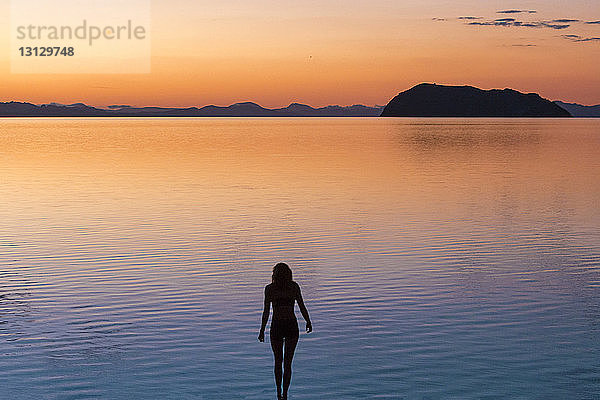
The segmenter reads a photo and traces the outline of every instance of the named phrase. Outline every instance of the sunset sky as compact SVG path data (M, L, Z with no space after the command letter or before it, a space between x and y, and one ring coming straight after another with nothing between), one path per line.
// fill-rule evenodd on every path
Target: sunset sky
M153 0L152 5L151 49L151 74L11 74L9 36L9 0L0 0L0 24L4 32L0 37L0 101L57 102L65 103L82 102L97 106L116 104L178 106L226 105L241 101L253 101L268 107L284 106L294 101L319 106L330 104L385 104L397 93L421 82L474 85L483 88L512 88L526 92L537 92L547 98L591 105L600 103L600 1L580 0L537 0L501 1L479 0L372 0L368 1L308 0L300 2L288 0L223 0L210 2L202 0Z

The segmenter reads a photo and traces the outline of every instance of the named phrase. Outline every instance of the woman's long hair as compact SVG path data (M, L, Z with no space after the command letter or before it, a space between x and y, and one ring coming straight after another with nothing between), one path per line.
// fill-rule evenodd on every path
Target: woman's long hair
M272 281L276 286L281 287L288 286L292 281L292 272L289 266L285 263L279 263L274 266L272 276Z

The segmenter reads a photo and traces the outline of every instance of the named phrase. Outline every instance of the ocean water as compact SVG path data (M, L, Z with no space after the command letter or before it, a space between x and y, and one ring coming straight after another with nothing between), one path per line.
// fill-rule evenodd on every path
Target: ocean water
M301 335L295 358L290 399L600 399L600 119L231 119L0 119L0 397L4 399L275 399L270 344L258 342L263 290L275 262L290 263L314 323L314 333Z

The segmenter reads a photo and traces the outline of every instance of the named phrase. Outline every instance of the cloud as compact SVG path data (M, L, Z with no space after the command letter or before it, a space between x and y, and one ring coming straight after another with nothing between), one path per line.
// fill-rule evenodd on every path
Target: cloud
M527 22L519 21L513 18L502 18L491 21L481 21L468 22L467 25L480 26L492 26L515 27L538 28L548 28L558 30L569 28L571 24L558 23L554 23L554 21L537 21Z
M578 35L572 34L565 34L567 35L562 35L562 38L575 42L581 43L582 42L600 42L600 37L583 37Z
M530 14L537 13L537 11L535 10L522 10L514 9L510 9L508 10L503 10L497 11L497 13L502 14L514 14L525 13Z
M571 26L568 24L555 24L547 22L541 22L542 27L546 27L559 30L568 28Z
M467 26L522 28L564 30L580 24L595 25L600 25L600 20L593 20L587 21L574 18L565 17L561 17L549 20L534 19L523 14L537 14L537 10L506 9L495 12L506 16L494 19L486 17L467 15L451 18L433 18L434 21L458 21ZM566 34L557 36L575 43L592 42L600 42L600 37L594 36L590 37L573 34ZM536 47L536 44L528 43L517 43L515 44L506 44L506 46L515 47Z

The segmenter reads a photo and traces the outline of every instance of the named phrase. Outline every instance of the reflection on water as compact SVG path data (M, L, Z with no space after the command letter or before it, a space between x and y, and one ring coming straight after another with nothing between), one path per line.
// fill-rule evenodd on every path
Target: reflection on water
M600 210L596 201L600 192L600 122L596 120L266 119L95 120L61 119L11 119L0 123L0 342L0 386L10 399L111 398L219 399L228 398L266 399L273 396L271 349L255 340L260 323L262 291L275 261L288 261L303 289L316 332L301 336L295 359L291 395L296 399L430 398L595 398L600 396Z
M0 270L0 340L14 341L27 333L27 325L33 317L34 310L28 300L31 295L28 289L31 283L21 275L16 267L9 262L7 266L3 266ZM1 247L10 247L11 244L2 243Z

